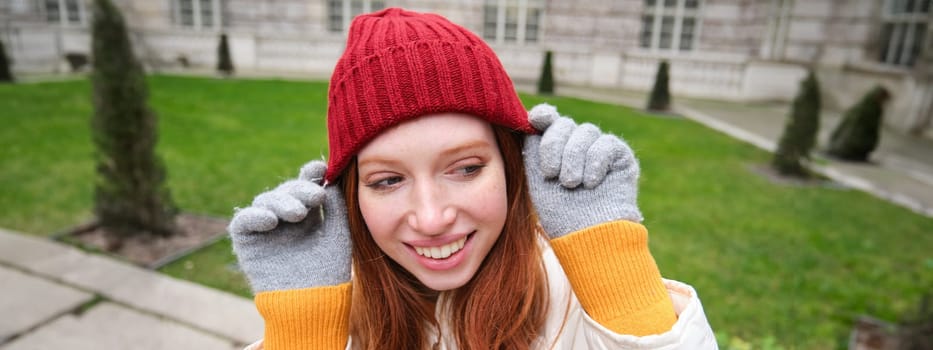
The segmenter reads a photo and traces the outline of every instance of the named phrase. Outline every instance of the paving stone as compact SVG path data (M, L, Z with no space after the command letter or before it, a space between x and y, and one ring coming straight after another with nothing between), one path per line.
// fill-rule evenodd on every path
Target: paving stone
M16 265L35 273L98 293L109 299L129 305L135 308L167 317L246 344L262 337L264 326L262 319L251 300L190 282L177 279L130 264L99 255L91 254L54 242L8 231L0 230L0 248L0 261ZM4 254L11 252L9 258Z
M29 330L46 321L75 309L79 306L93 298L92 294L45 280L11 269L0 266L0 283L3 287L2 298L0 298L0 310L3 310L3 317L0 317L0 343L12 336Z
M42 237L37 237L2 229L0 229L0 262L10 265L21 267L27 270L32 270L29 267L46 262L50 260L55 260L65 255L81 254L80 252L65 245L54 242Z
M251 343L263 336L264 323L251 300L198 285L187 281L179 280L156 274L154 278L138 280L138 283L124 284L110 292L111 297L144 309L193 324L243 343Z
M99 290L101 294L113 300L189 324L195 325L211 332L231 338L243 343L250 343L262 337L264 325L252 301L244 298L186 281L174 278L100 256L88 255L81 262L82 269L67 272L60 275L63 280L93 290Z
M112 303L104 302L93 307L81 315L70 314L63 316L35 331L20 337L0 348L4 350L68 349L73 350L97 349L172 350L183 349L228 350L241 348L227 340L183 326L177 323L116 305Z

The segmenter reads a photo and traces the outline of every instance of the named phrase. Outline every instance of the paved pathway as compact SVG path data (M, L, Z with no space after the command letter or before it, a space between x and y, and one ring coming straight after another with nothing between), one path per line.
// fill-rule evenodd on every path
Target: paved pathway
M827 158L817 152L812 168L839 183L861 190L929 217L933 217L933 140L920 137L912 137L885 129L882 135L878 149L872 153L869 164L844 162ZM681 99L674 97L675 112L709 127L766 150L773 151L783 130L789 106L783 103L763 104L735 103L689 99ZM615 89L602 89L562 86L557 88L557 94L591 100L642 108L647 100L644 93ZM832 129L840 122L840 112L822 111L821 116L820 142L824 145ZM518 90L532 92L534 87L520 84Z
M240 348L262 337L263 323L251 300L171 277L98 255L88 253L48 239L0 229L0 283L3 287L0 309L4 315L0 319L0 350L53 349L185 349L228 350Z

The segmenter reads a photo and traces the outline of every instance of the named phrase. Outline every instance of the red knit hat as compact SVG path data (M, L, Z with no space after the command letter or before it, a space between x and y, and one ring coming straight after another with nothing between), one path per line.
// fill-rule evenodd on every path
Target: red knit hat
M328 113L329 157L325 179L330 183L337 177L361 148L383 131L404 121L432 113L457 112L478 116L492 123L529 133L536 132L527 120L527 112L516 94L512 82L492 49L474 34L438 15L413 12L397 8L390 8L373 13L358 16L352 21L345 51L335 67L330 83Z

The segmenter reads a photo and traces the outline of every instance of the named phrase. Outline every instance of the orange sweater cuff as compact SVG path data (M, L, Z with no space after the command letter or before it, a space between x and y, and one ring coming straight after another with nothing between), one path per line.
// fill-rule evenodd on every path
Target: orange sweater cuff
M264 349L270 350L285 349L345 349L348 339L349 317L351 294L351 283L347 282L339 285L292 290L270 291L257 294L254 301L265 322Z
M643 225L627 221L616 221L598 225L574 232L566 236L551 240L551 245L584 309L591 318L614 332L639 336L663 333L671 329L676 320L672 302L663 282L658 268L648 248L647 230Z

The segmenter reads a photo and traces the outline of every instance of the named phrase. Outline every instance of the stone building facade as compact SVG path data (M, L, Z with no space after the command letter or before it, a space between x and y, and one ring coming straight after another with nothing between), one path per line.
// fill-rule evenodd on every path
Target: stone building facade
M390 6L439 13L479 34L492 45L515 81L536 81L545 51L554 51L557 83L647 90L652 83L658 62L665 59L671 63L671 86L673 94L739 101L790 100L807 69L815 69L821 80L826 106L845 109L876 83L885 85L894 95L886 116L889 128L930 136L933 110L933 45L931 0L593 0L587 1L525 0L114 0L126 16L136 48L150 70L214 66L219 33L229 35L233 59L238 70L285 73L326 78L343 49L346 28L355 14ZM15 63L13 69L20 72L65 72L68 68L63 59L67 53L89 53L89 0L6 0L0 3L0 35Z

